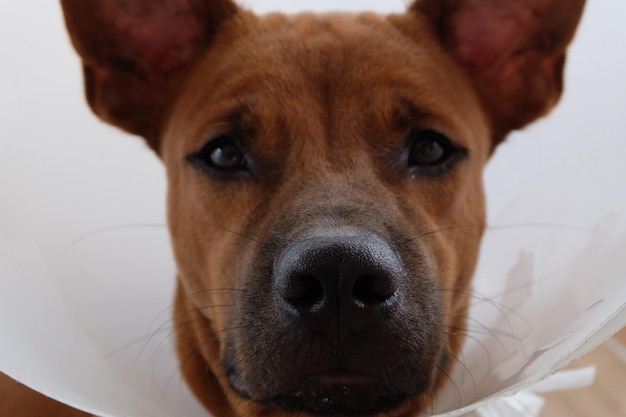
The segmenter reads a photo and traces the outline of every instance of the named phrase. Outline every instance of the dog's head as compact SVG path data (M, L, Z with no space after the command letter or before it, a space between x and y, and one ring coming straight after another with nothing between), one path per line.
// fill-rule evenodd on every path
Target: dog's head
M481 171L493 149L510 132L547 113L560 97L565 50L573 34L585 0L417 0L404 15L342 14L256 17L228 0L97 1L63 0L68 28L83 61L88 101L95 113L104 120L144 137L165 163L168 175L169 224L179 272L176 308L177 334L182 370L197 396L217 415L286 415L290 413L350 415L414 415L425 408L453 362L462 341L469 290L485 220Z

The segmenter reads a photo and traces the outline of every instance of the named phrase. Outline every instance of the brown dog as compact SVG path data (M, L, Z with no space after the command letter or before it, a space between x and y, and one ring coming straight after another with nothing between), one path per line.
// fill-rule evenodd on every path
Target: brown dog
M585 0L417 0L404 15L342 14L256 17L228 0L91 0L62 0L71 39L83 60L88 102L96 114L104 120L143 137L167 167L169 223L179 273L175 315L182 373L199 399L215 416L358 415L414 416L426 409L454 362L462 342L470 283L485 222L481 169L504 136L550 111L560 96L566 48L574 33Z

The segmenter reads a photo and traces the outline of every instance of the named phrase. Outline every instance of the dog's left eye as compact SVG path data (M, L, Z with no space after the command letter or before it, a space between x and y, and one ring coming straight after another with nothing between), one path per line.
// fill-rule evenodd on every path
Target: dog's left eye
M409 145L408 166L420 170L426 174L438 175L444 172L451 164L461 152L445 135L433 130L422 130L411 133Z
M209 142L199 151L191 155L187 158L193 164L204 170L208 170L210 174L224 174L241 172L248 170L248 164L245 153L241 149L234 138L227 136L219 136Z

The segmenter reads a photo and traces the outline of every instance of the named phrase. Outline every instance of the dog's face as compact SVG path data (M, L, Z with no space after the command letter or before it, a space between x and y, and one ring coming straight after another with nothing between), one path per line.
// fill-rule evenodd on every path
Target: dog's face
M488 156L508 132L545 113L559 97L565 48L573 33L583 3L530 5L493 1L488 8L470 2L416 2L406 15L254 16L225 1L191 6L180 0L158 6L107 2L88 8L68 0L64 5L74 42L84 59L89 102L102 118L144 136L164 161L168 174L168 219L179 272L176 317L181 368L196 395L217 415L414 415L425 409L454 361L461 344L472 277L485 220L481 175ZM165 41L159 32L165 19L177 31ZM476 21L491 29L485 33L476 30ZM109 38L126 34L126 43ZM522 23L529 34L519 34ZM516 25L509 19L522 15Z
M187 308L199 309L219 339L219 356L205 355L223 379L239 395L295 411L365 413L388 411L407 399L430 390L458 346L467 299L464 293L473 270L484 220L481 171L491 147L489 129L472 86L430 36L413 39L387 19L373 16L335 16L323 19L307 16L291 19L275 17L246 21L246 31L215 58L210 51L184 85L163 136L161 151L169 176L169 221Z

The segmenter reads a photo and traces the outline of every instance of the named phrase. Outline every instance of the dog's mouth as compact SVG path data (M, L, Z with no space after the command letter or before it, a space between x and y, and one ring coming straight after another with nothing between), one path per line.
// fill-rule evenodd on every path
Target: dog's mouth
M287 391L267 399L257 400L257 402L276 407L287 412L298 413L302 412L317 415L365 416L378 414L391 411L401 406L411 395L392 389L380 379L359 371L339 370L330 370L304 379ZM231 386L243 397L252 399L244 389L238 376L231 374L230 378Z
M232 389L243 398L290 413L304 413L312 415L371 416L394 411L411 399L417 399L431 390L439 376L441 359L445 356L445 337L442 332L441 301L436 284L436 275L419 253L405 253L403 262L387 240L374 233L350 230L349 232L318 233L294 240L283 247L279 253L260 258L245 291L235 298L236 321L228 334L222 357L222 365ZM263 259L275 259L272 264Z
M335 371L309 378L284 395L278 396L272 399L272 403L285 410L295 412L306 412L317 415L346 415L355 416L372 415L390 411L395 409L401 405L408 396L403 393L391 390L387 385L372 377L357 372Z
M432 395L435 384L449 363L450 357L445 349L440 355L425 362L420 373L408 365L406 369L410 380L405 381L406 376L380 374L380 367L392 366L383 359L370 367L348 368L341 366L335 366L323 371L315 371L307 375L299 373L296 369L279 370L275 368L270 371L269 375L273 375L276 380L289 374L290 383L282 385L282 388L268 395L257 395L256 390L248 391L237 362L231 362L231 366L225 370L231 389L242 398L289 413L302 413L318 416L375 416L393 413L409 403L419 404L425 397ZM269 380L264 385L273 385ZM318 364L320 369L325 366ZM300 374L294 379L294 374Z

